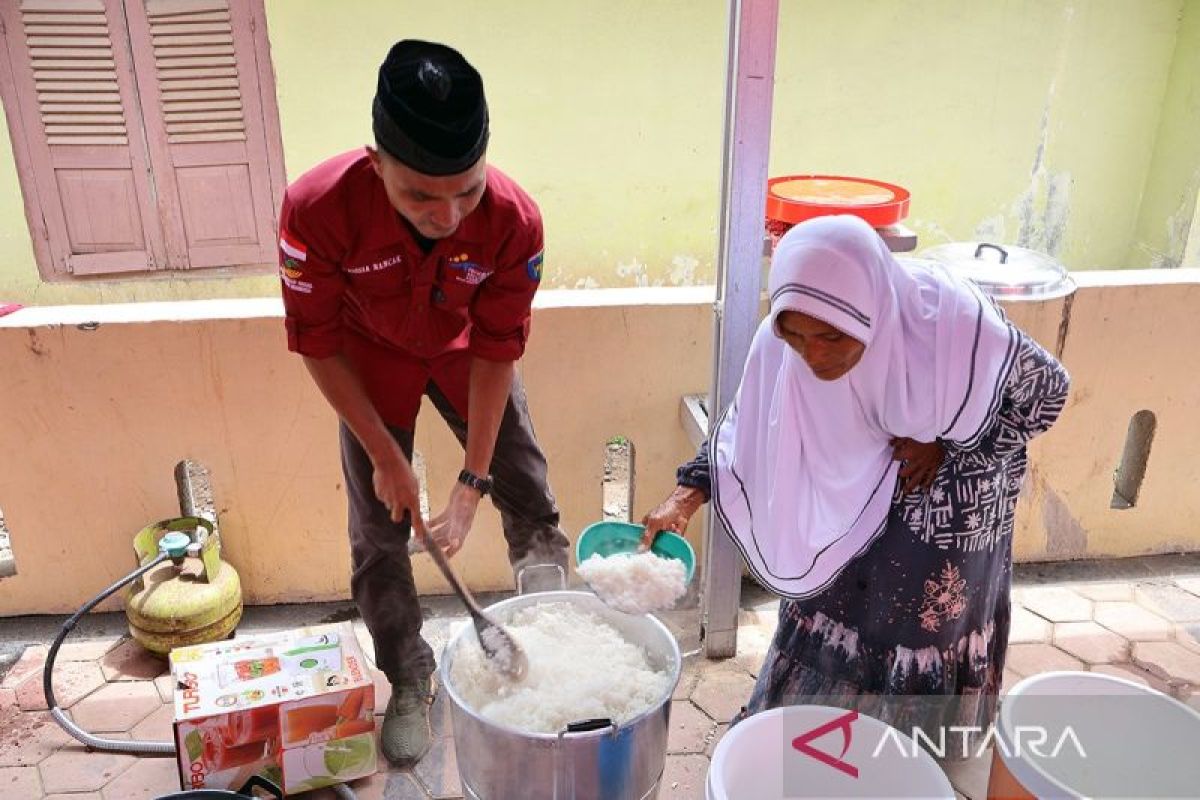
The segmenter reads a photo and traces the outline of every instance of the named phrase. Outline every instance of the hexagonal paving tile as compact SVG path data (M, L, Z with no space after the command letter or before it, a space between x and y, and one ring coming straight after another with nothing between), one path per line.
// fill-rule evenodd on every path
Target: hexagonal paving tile
M672 694L672 700L684 700L689 698L699 680L700 675L699 666L696 661L690 661L685 660L679 680Z
M173 704L176 684L172 676L168 674L155 678L153 682L163 702Z
M1069 589L1057 586L1040 586L1026 588L1023 593L1021 603L1032 612L1052 622L1086 621L1092 619L1092 601Z
M1131 681L1170 695L1171 689L1167 682L1150 672L1134 664L1125 663L1123 664L1102 664L1092 666L1089 671Z
M1023 679L1022 676L1010 668L1006 667L1003 672L1000 694L1004 695L1008 693L1016 683Z
M163 795L180 791L180 781L177 763L173 758L157 757L139 757L135 763L103 788L102 795L106 800L152 800Z
M15 767L36 765L51 755L54 751L71 741L71 737L45 712L21 712L11 690L0 690L0 767Z
M50 756L39 765L44 791L49 792L98 791L131 766L137 759L130 755L87 751L82 746L69 745Z
M1163 677L1200 686L1200 654L1192 651L1175 642L1138 642L1133 645L1132 658L1133 662Z
M1094 621L1131 641L1143 641L1166 640L1171 637L1171 623L1135 602L1098 602L1094 610Z
M727 724L720 724L710 732L704 752L705 756L711 759L717 746L724 736L728 731L730 726Z
M1188 576L1184 577L1174 577L1174 583L1194 595L1200 596L1200 576Z
M702 755L668 755L659 794L660 800L703 800L705 796L705 783L710 760Z
M25 648L20 657L4 676L0 684L1 689L15 689L28 678L36 673L40 673L44 664L48 649L45 645L33 645Z
M161 703L154 711L129 730L132 739L144 741L173 741L174 736L173 732L174 710L173 706Z
M1175 639L1182 645L1187 648L1196 652L1200 652L1200 623L1189 623L1178 626L1175 630Z
M1129 601L1133 599L1133 584L1128 582L1096 582L1090 583L1071 584L1070 588L1085 598L1098 602L1112 602Z
M1131 665L1095 664L1088 669L1092 672L1131 681L1147 687L1150 687L1150 681L1146 674L1137 672L1137 668Z
M760 626L741 627L738 632L737 645L737 653L733 660L735 664L746 671L753 677L757 677L759 671L771 644L774 634L774 626Z
M127 637L106 654L100 662L106 681L134 681L149 680L164 674L168 668L167 661L152 655L133 639Z
M26 767L6 767L0 768L0 797L9 798L36 798L41 796L42 789L37 768L33 766Z
M72 662L58 663L56 660L53 673L53 690L56 702L60 708L68 709L104 685L104 679L100 669L95 662ZM43 689L43 683L40 675L33 679L24 681L17 689L17 697L20 707L26 711L44 710L48 708Z
M1057 648L1047 644L1020 644L1009 647L1006 659L1006 667L1019 675L1026 677L1050 671L1067 670L1084 670L1084 663Z
M119 641L121 637L107 637L102 639L73 641L69 640L61 646L56 657L56 663L67 661L93 661L101 658Z
M1047 642L1050 638L1052 630L1052 623L1028 610L1024 606L1013 604L1011 614L1008 644L1037 643Z
M707 737L716 726L715 722L688 701L678 701L671 704L668 749L668 753L702 753L705 748Z
M713 669L702 673L696 688L692 693L690 700L716 722L727 723L739 712L749 699L755 681L746 672L727 669Z
M149 682L122 682L108 684L78 703L71 711L71 715L77 724L91 732L120 732L129 730L163 705L155 687Z
M433 704L430 709L430 717L431 729L435 737L451 736L453 732L452 727L452 705L447 692L439 689L436 693ZM386 709L386 698L383 705Z
M381 771L364 779L352 782L351 787L358 800L428 800L428 795L410 771L390 768L381 757Z
M1200 621L1200 597L1174 584L1160 583L1142 583L1135 586L1135 598L1137 602L1154 612L1176 623Z
M1053 643L1067 653L1089 664L1111 663L1125 660L1128 656L1129 646L1127 640L1095 622L1056 623L1054 627Z
M443 737L435 740L431 749L414 768L414 773L433 798L457 798L462 796L461 780L458 771L453 739Z

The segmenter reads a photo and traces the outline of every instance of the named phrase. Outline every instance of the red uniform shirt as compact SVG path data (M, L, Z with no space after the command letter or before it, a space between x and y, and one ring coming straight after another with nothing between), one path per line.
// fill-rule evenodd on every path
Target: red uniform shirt
M311 169L288 187L281 210L280 265L289 349L315 359L343 353L357 369L369 396L385 422L411 430L428 380L433 380L465 419L470 359L475 356L494 361L515 361L523 354L530 327L530 306L541 277L543 234L539 209L517 184L492 166L487 169L486 188L478 207L462 221L457 231L425 253L397 211L392 207L364 149L334 157Z

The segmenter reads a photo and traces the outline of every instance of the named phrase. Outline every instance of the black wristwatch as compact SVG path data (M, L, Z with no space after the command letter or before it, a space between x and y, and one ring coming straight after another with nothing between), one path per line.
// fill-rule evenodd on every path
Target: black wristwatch
M491 493L493 488L493 481L490 477L480 477L468 470L464 469L459 474L457 478L458 482L471 488L475 489L485 496Z

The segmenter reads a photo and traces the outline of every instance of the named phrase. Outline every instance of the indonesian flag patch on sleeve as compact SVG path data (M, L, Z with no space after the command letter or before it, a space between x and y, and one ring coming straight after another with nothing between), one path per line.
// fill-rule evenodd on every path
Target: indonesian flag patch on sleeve
M302 262L306 260L307 249L296 237L285 230L281 229L279 244L282 251L289 257L297 261Z

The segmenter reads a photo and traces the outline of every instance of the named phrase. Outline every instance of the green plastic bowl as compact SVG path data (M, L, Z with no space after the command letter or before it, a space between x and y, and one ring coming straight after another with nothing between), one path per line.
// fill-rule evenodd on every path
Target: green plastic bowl
M583 530L576 543L576 556L579 565L593 555L604 557L622 553L636 553L644 531L644 526L630 523L610 521L595 523ZM678 559L683 562L686 572L685 583L690 583L695 571L695 552L687 540L671 531L662 531L656 536L650 551L661 557Z

